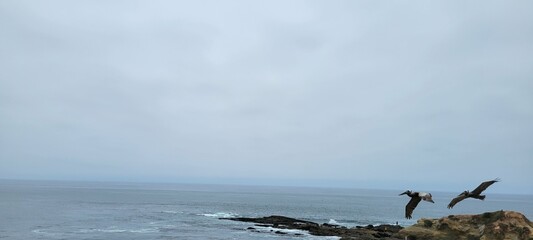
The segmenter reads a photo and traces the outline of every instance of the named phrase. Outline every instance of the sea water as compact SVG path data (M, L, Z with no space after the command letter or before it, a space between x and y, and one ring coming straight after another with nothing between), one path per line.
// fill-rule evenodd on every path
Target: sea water
M533 195L507 195L490 193L489 188L485 202L469 198L458 204L451 210L445 207L457 193L432 192L435 203L421 202L413 213L413 220L404 219L405 204L410 200L405 196L398 196L403 190L338 189L280 187L169 184L102 183L26 181L0 180L0 239L24 240L31 239L195 239L339 239L334 237L324 237L312 236L305 232L292 230L281 230L284 234L274 233L280 229L259 227L254 230L247 230L254 224L218 219L225 217L258 217L274 215L281 215L321 223L331 223L349 227L372 224L399 224L405 226L413 224L420 218L437 218L454 214L475 214L492 211L505 210L518 211L526 215L529 219L533 219Z

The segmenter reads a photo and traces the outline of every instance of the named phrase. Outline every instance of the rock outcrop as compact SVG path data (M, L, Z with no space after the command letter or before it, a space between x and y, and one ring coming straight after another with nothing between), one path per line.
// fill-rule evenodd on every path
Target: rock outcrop
M528 220L523 214L511 211L499 211L495 212L489 212L477 215L452 215L438 219L421 219L414 225L401 230L399 234L406 239L411 240L433 239L440 240L533 240L533 223Z
M344 240L352 239L369 240L395 240L404 239L397 234L403 227L396 225L382 225L376 226L370 225L362 227L348 228L338 225L325 223L323 224L281 216L268 216L270 217L252 218L221 218L221 219L245 222L254 222L256 227L270 227L278 229L294 229L307 231L311 234L317 236L337 236ZM248 227L247 230L254 231L258 230L254 227ZM285 234L281 231L274 231L275 234Z
M251 222L256 226L245 228L249 231L255 231L260 232L258 229L262 227L272 228L270 231L274 234L288 234L280 230L284 229L295 230L303 230L317 236L337 236L344 240L352 239L367 240L485 240L533 240L533 223L528 220L523 214L511 211L497 211L474 215L452 215L438 219L419 219L416 224L406 228L397 225L359 226L352 228L326 223L323 224L281 216L273 216L257 218L220 218L222 219L245 222ZM295 235L303 235L300 233L295 233Z

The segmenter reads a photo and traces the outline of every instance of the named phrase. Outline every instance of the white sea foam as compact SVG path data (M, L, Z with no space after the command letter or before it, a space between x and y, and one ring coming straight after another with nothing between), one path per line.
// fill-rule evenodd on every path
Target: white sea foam
M44 236L56 236L62 233L52 230L54 229L46 228L38 228L30 231L33 232L31 233L38 234Z
M124 229L113 227L108 227L110 228L100 229L99 228L83 229L79 230L80 233L91 233L95 232L112 233L149 233L158 232L158 228L150 228L130 229Z
M178 211L174 211L168 210L166 211L162 211L162 213L173 214L179 214L184 212Z
M208 217L221 218L229 218L238 216L238 214L232 213L219 212L217 213L211 213L199 214L199 215Z
M279 228L269 227L254 226L254 232L265 233L269 233L276 234L276 231L277 232L289 235L298 236L304 236L306 240L307 239L328 240L338 240L341 238L337 236L317 236L311 235L308 231L295 229L283 229Z
M328 224L339 225L339 223L334 219L330 219L328 223Z
M308 231L295 229L286 229L270 227L254 226L256 227L254 227L257 232L273 232L273 233L277 232L286 233L284 234L300 235L311 236Z
M309 239L324 240L340 240L341 238L342 237L334 236L316 236L310 235L310 236L305 239Z
M51 235L55 235L55 233L53 233L46 231L43 229L35 229L30 232L37 234L41 234L44 235L42 234Z

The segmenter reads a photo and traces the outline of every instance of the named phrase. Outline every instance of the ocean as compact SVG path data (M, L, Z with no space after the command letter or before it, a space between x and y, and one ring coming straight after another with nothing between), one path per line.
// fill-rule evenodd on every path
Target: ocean
M445 208L450 200L459 193L432 192L435 203L421 202L413 213L413 220L404 219L404 208L409 199L405 196L397 196L405 190L340 189L283 187L208 185L172 184L100 183L78 182L0 180L0 239L20 240L35 239L103 240L108 239L218 239L222 240L231 239L245 240L254 239L339 239L335 237L324 237L312 236L305 232L289 230L282 230L285 234L276 234L277 229L265 227L259 228L254 231L246 229L254 224L218 219L222 217L258 217L274 215L281 215L321 223L329 223L343 225L349 227L372 224L399 224L405 226L413 224L420 218L437 218L449 215L466 214L476 214L490 211L511 210L525 214L529 219L533 219L533 195L508 195L491 193L490 188L486 191L487 197L485 201L467 199L457 205L452 210Z

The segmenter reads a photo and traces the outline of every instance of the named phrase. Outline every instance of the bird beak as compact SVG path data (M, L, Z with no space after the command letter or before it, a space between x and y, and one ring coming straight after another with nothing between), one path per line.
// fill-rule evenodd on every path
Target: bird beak
M434 201L430 199L429 202L436 203Z
M404 195L408 193L408 191L406 191L400 194L398 195Z

